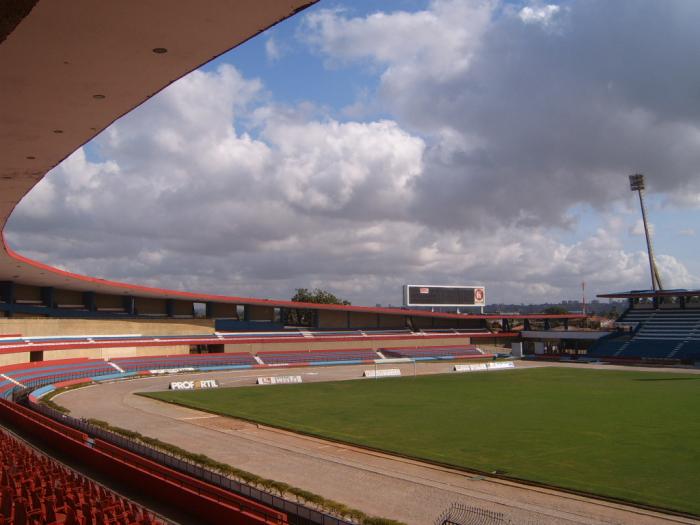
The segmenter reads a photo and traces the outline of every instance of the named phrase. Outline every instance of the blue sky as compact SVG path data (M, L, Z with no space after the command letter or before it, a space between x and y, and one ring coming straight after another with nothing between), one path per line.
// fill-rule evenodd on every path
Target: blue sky
M647 175L647 199L662 276L673 287L700 287L700 102L693 87L700 84L700 72L691 58L700 53L700 35L689 21L700 18L700 3L693 0L570 0L565 2L460 0L320 1L177 82L108 129L56 169L14 213L7 235L18 249L48 262L104 277L184 289L285 298L297 287L324 287L359 304L399 303L402 283L485 284L490 297L510 303L578 298L581 280L592 294L649 285L638 203L628 188L627 174L641 172ZM124 201L136 211L124 218Z

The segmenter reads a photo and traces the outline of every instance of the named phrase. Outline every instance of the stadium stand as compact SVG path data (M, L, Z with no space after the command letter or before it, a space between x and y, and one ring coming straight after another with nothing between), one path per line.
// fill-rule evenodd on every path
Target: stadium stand
M370 362L380 357L373 350L363 349L347 349L345 350L319 351L295 351L291 352L279 351L272 351L258 352L257 356L267 365L296 364L326 364L330 363L339 364Z
M152 357L142 357L114 358L109 361L116 365L121 369L125 371L157 370L162 369L194 368L211 367L247 367L259 364L249 352L239 352L237 353L207 354L173 355L168 355Z
M589 350L588 355L592 357L610 358L692 362L700 360L700 308L664 308L664 304L656 301L650 304L645 303L644 307L633 306L624 312L617 322L618 328L629 328L629 332L621 331L599 339Z
M445 347L415 347L393 348L382 348L381 353L389 358L411 358L417 360L427 360L439 358L442 359L452 359L478 357L490 357L485 354L475 346L449 346Z
M115 524L124 525L165 525L165 521L159 519L142 507L72 470L43 454L7 432L0 429L0 522L16 525L27 525L37 523L47 524L84 525L90 524L99 525Z

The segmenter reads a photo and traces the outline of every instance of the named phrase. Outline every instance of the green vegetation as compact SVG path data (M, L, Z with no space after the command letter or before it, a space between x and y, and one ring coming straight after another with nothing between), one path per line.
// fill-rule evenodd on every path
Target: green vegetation
M409 378L353 381L147 394L153 398L311 434L447 464L514 477L700 515L700 375L560 368L540 368L502 372L429 376Z
M54 402L53 398L58 395L68 391L87 386L94 384L92 381L90 382L81 383L59 388L52 391L47 394L40 399L41 403L53 409L66 414L70 414L70 410L67 408Z
M318 288L311 290L304 288L297 288L294 295L290 301L297 302L325 304L351 305L349 301L339 298L332 293ZM304 326L313 326L315 318L315 312L307 309L290 309L287 323L291 325Z
M297 288L291 300L295 302L301 302L323 304L329 304L350 305L350 302L339 298L330 292L317 288L311 291L306 288Z

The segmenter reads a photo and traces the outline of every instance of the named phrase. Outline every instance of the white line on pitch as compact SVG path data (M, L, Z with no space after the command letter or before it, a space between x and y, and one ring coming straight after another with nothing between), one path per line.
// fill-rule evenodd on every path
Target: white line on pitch
M179 418L176 419L183 420L188 420L205 419L210 418L221 417L217 415L207 415L205 416L196 416Z

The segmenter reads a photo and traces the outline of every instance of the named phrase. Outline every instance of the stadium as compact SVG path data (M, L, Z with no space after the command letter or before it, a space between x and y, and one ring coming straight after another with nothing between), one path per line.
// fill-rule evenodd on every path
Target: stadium
M0 256L0 452L0 517L2 523L131 524L201 523L380 524L698 523L700 499L698 363L700 359L700 290L664 290L655 282L652 256L652 290L615 292L604 296L629 302L613 331L593 332L580 328L586 314L459 313L443 311L442 306L480 307L486 303L483 286L443 291L433 285L406 287L404 308L357 306L204 294L121 283L73 273L37 262L13 251L3 240ZM1 118L0 213L3 229L17 204L49 171L94 136L177 79L316 2L306 0L185 3L74 2L72 9L51 0L7 2L0 10Z

